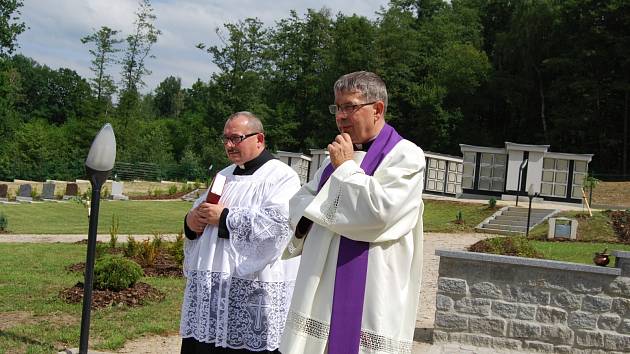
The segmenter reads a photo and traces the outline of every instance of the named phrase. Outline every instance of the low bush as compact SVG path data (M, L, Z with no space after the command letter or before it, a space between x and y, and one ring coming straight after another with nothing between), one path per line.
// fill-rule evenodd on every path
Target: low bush
M4 213L0 212L0 231L3 232L9 231L8 230L8 218Z
M520 236L512 236L508 237L498 237L482 240L470 246L469 251L475 252L514 256L530 258L544 258L544 256L536 250L532 243L527 238Z
M143 270L136 262L122 257L110 256L106 256L97 260L94 269L94 287L101 290L106 290L119 291L133 286L144 274Z

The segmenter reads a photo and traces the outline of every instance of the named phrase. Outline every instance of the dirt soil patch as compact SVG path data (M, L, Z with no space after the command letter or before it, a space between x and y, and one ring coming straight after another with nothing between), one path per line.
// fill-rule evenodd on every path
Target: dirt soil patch
M630 243L630 212L626 211L612 211L608 213L611 220L613 228L620 242L626 243Z
M91 308L96 309L114 306L126 305L132 307L141 306L147 301L161 301L165 296L165 294L148 284L141 282L137 282L134 286L120 291L103 290L93 289ZM83 301L83 293L84 288L82 282L78 282L75 286L61 291L59 295L62 299L68 303L79 303Z

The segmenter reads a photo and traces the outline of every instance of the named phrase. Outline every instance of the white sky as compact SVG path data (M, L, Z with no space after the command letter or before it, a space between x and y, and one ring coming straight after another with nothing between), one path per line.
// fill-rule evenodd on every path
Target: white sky
M205 82L216 69L209 54L196 48L196 44L219 45L219 39L214 29L228 22L233 23L248 17L257 17L267 26L274 26L277 20L288 17L290 9L296 10L301 19L309 8L318 10L324 7L331 9L333 14L340 12L349 15L355 14L374 19L378 10L387 5L388 0L348 0L344 1L322 0L318 1L312 0L223 0L152 0L154 13L157 17L155 24L162 33L152 50L156 58L147 60L146 65L153 74L143 79L147 85L145 92L154 90L160 82L170 75L182 78L182 87L189 87L199 78ZM105 26L122 31L120 38L126 37L133 30L134 13L138 7L137 0L25 0L21 12L21 19L29 28L17 38L18 52L54 69L62 67L70 68L86 79L91 77L89 47L79 42L81 38ZM117 79L120 66L112 66L109 72ZM121 50L125 43L121 43Z

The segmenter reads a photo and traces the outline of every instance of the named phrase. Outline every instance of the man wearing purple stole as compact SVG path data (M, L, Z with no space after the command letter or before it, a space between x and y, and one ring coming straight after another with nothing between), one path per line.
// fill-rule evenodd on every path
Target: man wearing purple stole
M328 146L330 157L317 172L314 179L302 187L290 201L290 223L295 232L282 257L289 258L301 255L301 263L280 349L283 354L328 353L333 354L376 353L411 353L421 278L423 233L422 228L423 203L421 199L425 168L424 152L413 143L402 138L384 119L388 102L385 84L376 74L362 71L341 76L334 85L335 103L329 107L340 133Z

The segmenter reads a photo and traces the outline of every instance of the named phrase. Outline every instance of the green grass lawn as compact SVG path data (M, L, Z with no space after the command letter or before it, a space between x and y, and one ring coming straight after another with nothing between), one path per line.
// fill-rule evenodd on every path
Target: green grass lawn
M67 304L57 296L61 290L72 286L83 279L82 273L68 273L64 267L85 260L86 246L73 244L0 244L0 326L0 353L56 353L67 347L79 347L81 312L81 304ZM90 335L90 346L95 349L110 350L121 348L125 341L146 334L175 334L178 329L180 309L185 281L180 278L143 278L142 281L150 284L166 294L166 298L158 303L151 303L138 308L116 307L92 311ZM6 319L14 319L9 326Z
M99 224L98 233L107 234L112 222L112 215L116 214L119 219L119 234L150 234L154 232L167 233L178 233L182 228L184 216L193 203L182 201L109 201L105 200L100 203ZM88 234L88 225L87 208L78 202L48 203L18 204L0 204L0 210L8 219L8 229L11 233L20 234Z
M593 257L595 252L601 252L606 249L610 252L614 250L625 251L630 251L630 245L625 244L601 242L573 242L567 241L557 242L551 241L531 241L535 249L543 254L545 259L550 259L555 260L593 265ZM614 266L614 257L611 257L609 267Z
M424 215L423 220L425 232L463 233L474 232L474 228L482 221L496 212L498 209L492 209L486 204L470 203L425 199L424 202ZM459 211L461 211L463 223L459 224L455 222Z

